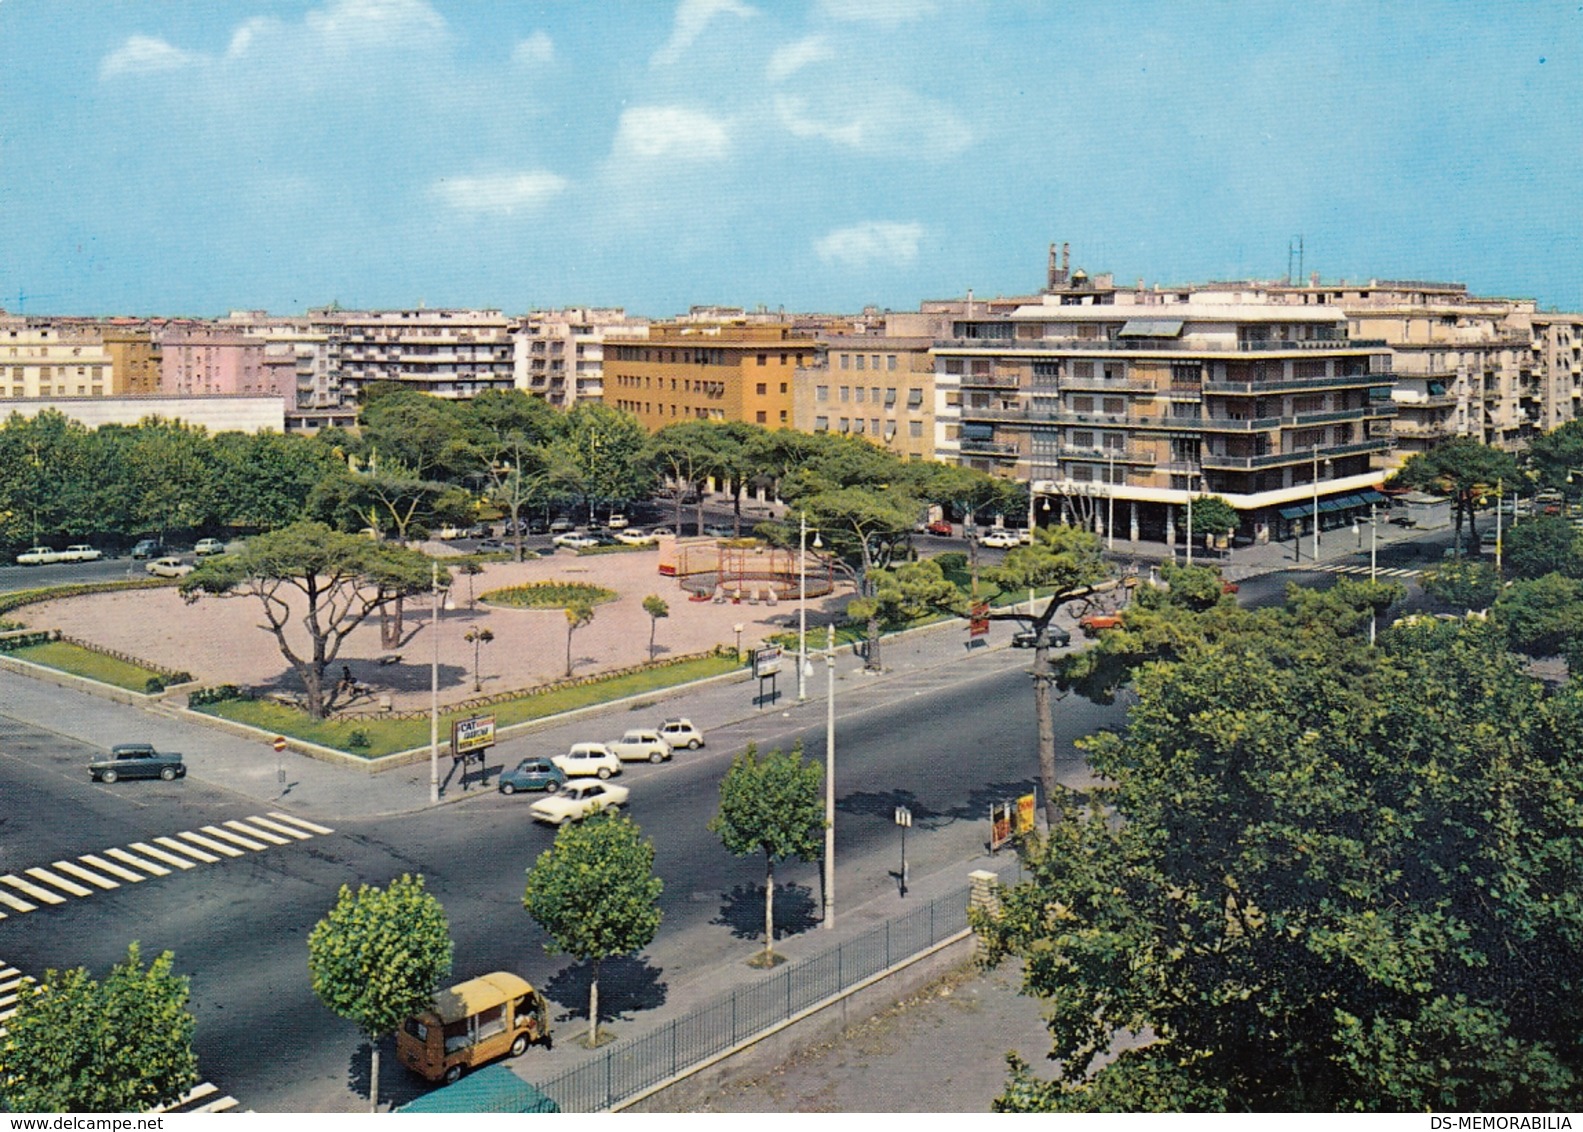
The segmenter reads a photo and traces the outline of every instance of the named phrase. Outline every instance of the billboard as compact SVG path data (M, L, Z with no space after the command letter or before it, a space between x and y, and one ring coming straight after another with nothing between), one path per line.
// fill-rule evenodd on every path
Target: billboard
M464 760L470 757L482 757L483 752L495 745L495 715L471 717L453 721L451 728L451 747L453 759Z
M1013 808L1010 802L991 802L991 828L990 848L993 853L1012 839L1013 833Z
M971 638L977 638L985 636L989 633L990 626L989 617L989 606L987 602L978 602L973 605L970 614L969 633Z
M753 672L755 677L762 679L774 675L781 670L782 650L779 646L766 646L755 650L753 654Z
M1033 792L1019 797L1016 801L1016 834L1021 835L1033 833L1036 825L1036 797Z

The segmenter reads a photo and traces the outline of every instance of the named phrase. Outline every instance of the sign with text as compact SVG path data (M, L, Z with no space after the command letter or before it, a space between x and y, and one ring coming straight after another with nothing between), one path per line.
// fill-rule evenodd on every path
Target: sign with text
M471 717L454 721L451 728L451 746L453 759L462 760L474 757L482 758L484 752L495 745L495 715Z
M762 679L774 675L780 671L782 659L782 648L775 646L766 646L755 650L753 654L753 670L755 677Z
M991 833L990 848L993 853L1011 840L1013 835L1013 808L1010 802L991 803Z
M1033 833L1036 825L1036 796L1031 793L1020 797L1016 800L1016 834L1021 835Z
M989 606L987 602L978 602L973 605L970 614L969 634L971 639L986 636L989 632L990 625L989 616Z

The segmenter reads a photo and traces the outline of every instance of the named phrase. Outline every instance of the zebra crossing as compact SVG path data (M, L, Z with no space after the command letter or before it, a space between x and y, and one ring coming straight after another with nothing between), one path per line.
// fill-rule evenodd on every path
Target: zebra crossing
M148 1114L219 1113L237 1110L239 1102L232 1096L223 1093L212 1083L205 1081L194 1086L171 1104L150 1109ZM5 1022L16 1013L18 998L23 986L29 979L16 968L0 960L0 1039L6 1034Z
M1378 577L1389 577L1408 578L1420 576L1424 571L1420 568L1377 568L1372 571L1369 566L1353 564L1325 564L1305 567L1310 570L1329 573L1368 576L1372 573Z
M331 828L277 811L241 819L232 819L167 836L156 837L118 847L0 875L0 920L130 885L288 845L334 833Z

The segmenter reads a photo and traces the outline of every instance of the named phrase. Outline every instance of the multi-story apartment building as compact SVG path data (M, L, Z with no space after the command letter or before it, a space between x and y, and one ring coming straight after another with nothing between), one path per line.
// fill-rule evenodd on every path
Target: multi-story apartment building
M177 397L230 396L278 396L288 409L296 406L296 382L294 369L283 374L278 366L267 364L264 341L235 329L208 324L180 322L164 326L158 333L161 367L161 393Z
M1390 355L1382 341L1349 338L1345 312L1213 291L1118 291L1109 280L1052 270L1052 287L1037 301L1006 312L954 318L950 339L935 343L936 456L1030 483L1035 521L1078 521L1133 538L1174 540L1190 496L1219 495L1241 513L1243 534L1259 540L1290 537L1310 524L1317 507L1324 525L1346 520L1373 502L1383 473L1377 465L1391 449Z
M508 390L514 387L514 325L499 310L425 309L386 311L352 311L328 308L310 311L309 329L328 335L331 363L330 375L344 397L350 400L373 382L394 382L445 399L468 399L488 389Z
M792 427L793 386L797 369L811 364L818 353L817 339L795 333L788 323L731 322L723 323L671 323L650 326L645 341L604 345L604 402L635 414L650 432L684 419L742 421L772 428Z
M934 452L933 338L925 337L895 337L884 335L844 335L827 337L820 345L814 366L797 369L793 379L793 427L804 432L834 432L862 437L907 459L932 459Z
M524 317L517 332L515 348L515 387L566 409L580 401L602 399L604 354L606 340L639 341L647 336L648 320L628 317L622 308L570 308L532 312Z
M26 399L109 396L114 391L113 372L115 358L107 349L98 328L88 325L14 317L0 322L0 398Z
M148 324L133 320L111 319L100 324L100 335L106 352L111 359L111 370L109 396L152 395L160 392L161 360L158 345Z

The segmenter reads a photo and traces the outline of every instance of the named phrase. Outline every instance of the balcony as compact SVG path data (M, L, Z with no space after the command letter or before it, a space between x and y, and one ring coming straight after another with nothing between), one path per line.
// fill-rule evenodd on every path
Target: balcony
M1240 341L1233 345L1219 341L1168 339L1042 339L939 339L932 343L936 351L992 351L996 353L1021 355L1078 354L1097 352L1170 353L1185 355L1202 354L1384 350L1389 346L1385 339L1337 339L1287 340L1263 342Z
M1201 453L1201 461L1205 469L1244 471L1309 462L1314 458L1314 449L1303 449L1294 451L1269 453L1251 456L1234 456L1205 451ZM1381 437L1345 445L1319 447L1320 459L1327 459L1358 454L1388 452L1392 446L1392 439Z
M977 375L961 374L959 383L964 387L987 387L992 388L1015 389L1020 388L1020 377L1010 374L987 374Z
M1158 463L1159 456L1154 451L1133 448L1119 449L1103 449L1062 444L1057 448L1062 459L1083 461L1098 464L1107 464L1111 463L1152 467Z
M1152 381L1106 379L1102 378L1063 378L1058 387L1063 391L1074 391L1123 394L1132 393L1143 393L1154 394L1159 391L1158 386Z
M1257 381L1206 381L1202 387L1205 394L1261 395L1291 393L1309 390L1363 387L1371 386L1386 387L1392 384L1392 376L1379 374L1363 374L1350 376L1335 376Z
M959 440L960 451L966 454L990 455L1005 458L1017 458L1022 454L1016 444L988 440L964 439Z

